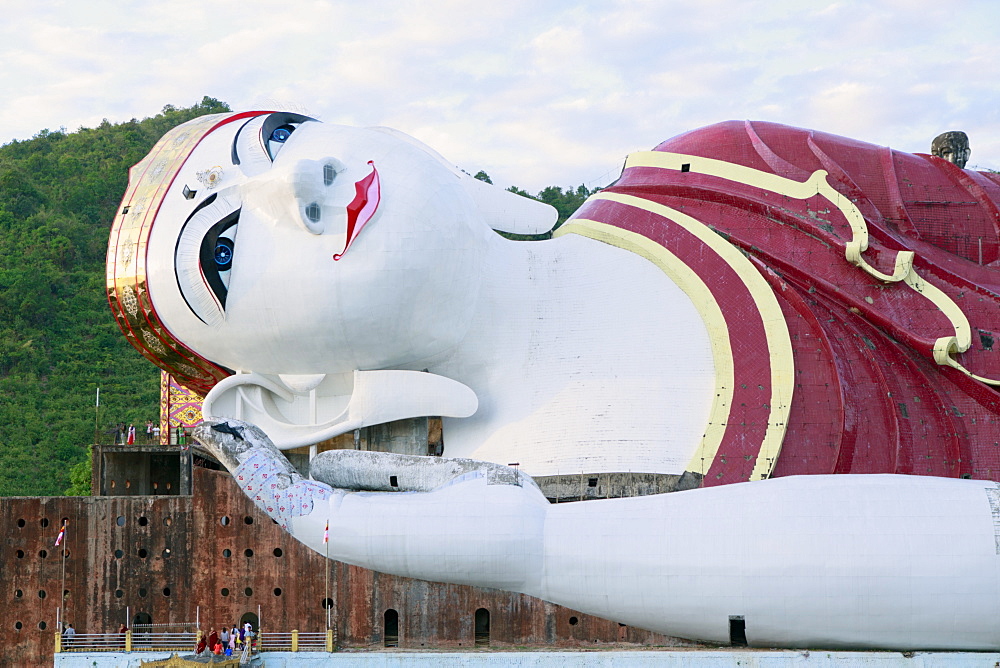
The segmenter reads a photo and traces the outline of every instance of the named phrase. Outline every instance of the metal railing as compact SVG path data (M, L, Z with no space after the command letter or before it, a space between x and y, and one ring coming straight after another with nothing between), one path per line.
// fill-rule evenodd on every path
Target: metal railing
M333 652L333 631L329 630L325 632L301 632L296 630L287 633L283 632L261 632L258 637L259 651L322 652Z
M135 632L129 630L124 633L77 633L68 639L55 632L55 653L72 652L117 652L150 651L193 652L200 638L199 632L173 632L147 631ZM334 630L317 632L261 632L253 639L257 651L325 652L334 652Z
M134 632L130 630L124 633L103 633L97 634L79 633L67 638L56 632L55 641L55 653L68 652L143 651L188 651L196 645L198 637L196 632Z

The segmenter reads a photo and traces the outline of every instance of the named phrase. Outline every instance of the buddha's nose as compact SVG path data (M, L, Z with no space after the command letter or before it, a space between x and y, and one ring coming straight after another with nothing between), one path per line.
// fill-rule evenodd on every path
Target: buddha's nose
M280 225L290 221L313 234L320 234L329 229L338 215L337 208L332 206L338 174L343 171L343 165L333 157L316 160L300 160L280 167L276 167L261 175L248 180L243 186L243 208L255 209Z

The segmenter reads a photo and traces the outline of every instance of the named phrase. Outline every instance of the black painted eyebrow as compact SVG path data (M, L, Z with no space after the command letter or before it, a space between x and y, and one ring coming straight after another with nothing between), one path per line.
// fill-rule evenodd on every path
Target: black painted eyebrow
M231 159L233 165L240 165L240 159L237 150L237 142L240 134L246 126L249 123L258 117L252 117L240 126L234 136L231 148Z

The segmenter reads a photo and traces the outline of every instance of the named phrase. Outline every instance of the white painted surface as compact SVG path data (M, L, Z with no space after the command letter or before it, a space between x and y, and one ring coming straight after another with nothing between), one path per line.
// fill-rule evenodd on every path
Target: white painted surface
M635 667L678 668L693 666L700 668L731 668L738 665L753 668L854 668L868 666L875 668L958 668L991 666L1000 660L1000 653L918 653L908 656L894 652L682 650L599 651L548 651L526 652L484 651L466 653L456 652L339 652L331 654L307 652L298 653L266 652L262 654L268 668L320 668L347 666L362 668L439 667L465 667L574 668L582 665L603 668ZM141 660L152 660L152 656L95 654L61 654L56 656L53 668L138 668Z
M149 239L147 273L155 309L174 336L208 359L242 373L221 383L206 399L205 416L239 418L261 425L281 449L308 445L364 425L420 415L446 416L445 454L505 464L516 461L530 475L610 471L682 474L703 436L717 387L708 329L691 299L658 268L634 253L576 235L543 242L511 242L494 233L492 227L532 231L551 217L551 209L505 192L462 175L417 141L384 129L358 129L311 122L300 124L272 161L240 133L241 166L231 165L232 140L242 123L237 121L212 132L194 149L164 200ZM235 244L224 309L207 286L199 253L201 241L213 224L239 209L239 224L229 232ZM345 247L348 206L372 166L378 170L381 196L378 209L341 260L332 260ZM393 390L358 396L357 373L427 370L424 379L393 382ZM211 190L199 184L197 173L217 167L221 176ZM210 192L217 200L191 214ZM182 196L185 185L199 192L191 201ZM324 184L324 168L337 172L331 184ZM314 203L320 212L317 222L306 214Z
M669 635L723 644L730 643L730 618L743 617L747 642L754 647L795 647L988 650L1000 647L1000 486L993 482L896 475L846 475L789 477L641 497L550 505L535 485L522 483L512 469L509 476L496 476L447 459L415 458L428 481L435 468L457 476L429 492L349 492L300 477L258 428L245 424L240 440L202 424L194 431L240 479L256 503L311 549L337 560L400 576L517 591L590 614ZM389 475L400 466L397 454L367 453L358 461L339 459L330 466L357 469L361 476ZM331 543L322 543L327 523Z

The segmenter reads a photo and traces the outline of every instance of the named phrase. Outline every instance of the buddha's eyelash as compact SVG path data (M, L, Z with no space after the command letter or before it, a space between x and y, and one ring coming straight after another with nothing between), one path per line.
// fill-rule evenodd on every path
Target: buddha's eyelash
M219 325L225 320L225 304L228 288L219 275L217 267L203 263L204 249L206 242L213 247L219 236L237 224L241 203L234 192L232 195L219 194L201 204L183 225L177 239L174 262L176 280L182 296L189 309L207 325ZM234 239L235 235L230 231L229 237Z

